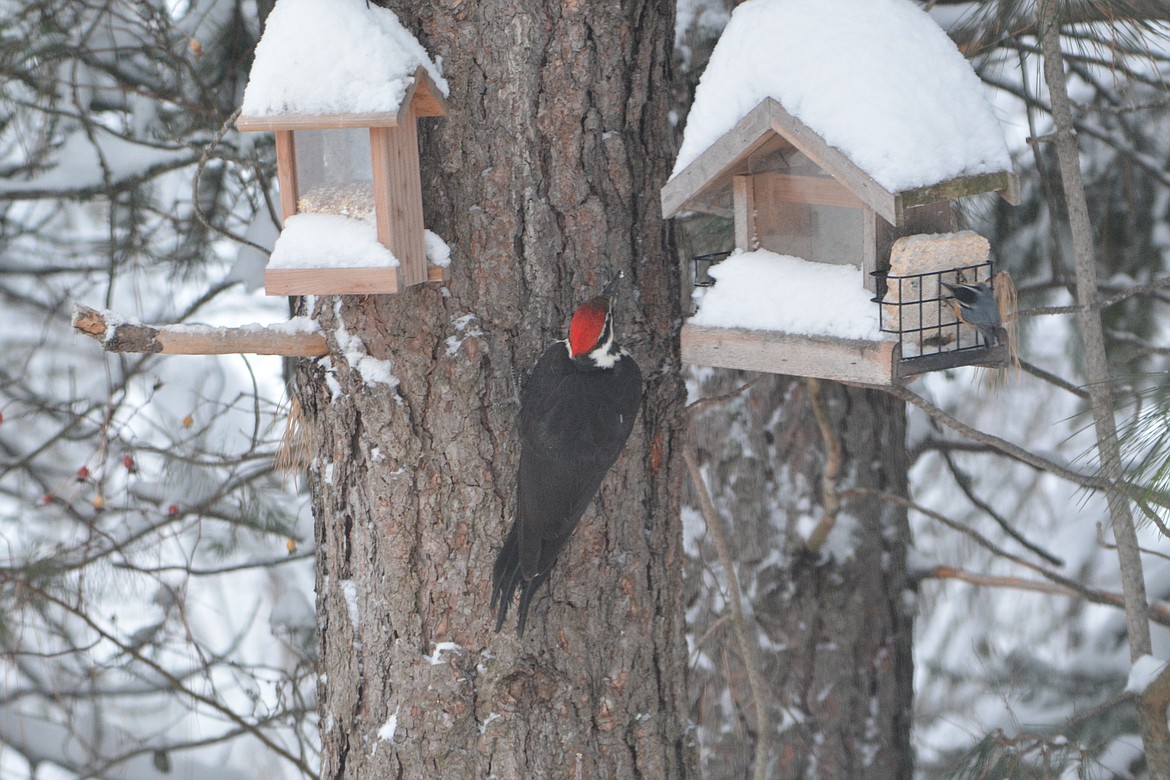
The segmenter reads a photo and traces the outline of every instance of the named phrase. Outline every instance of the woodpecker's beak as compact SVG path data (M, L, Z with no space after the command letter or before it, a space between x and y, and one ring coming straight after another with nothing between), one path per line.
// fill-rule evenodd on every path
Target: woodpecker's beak
M620 272L612 277L603 289L601 295L611 300L615 297L619 283L624 275L624 272Z

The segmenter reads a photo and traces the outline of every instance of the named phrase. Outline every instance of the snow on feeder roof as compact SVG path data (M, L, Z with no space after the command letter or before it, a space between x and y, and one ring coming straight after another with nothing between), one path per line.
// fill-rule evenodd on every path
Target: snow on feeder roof
M391 10L367 5L364 0L280 0L268 17L244 94L242 116L257 120L267 117L350 115L374 115L371 119L396 117L416 89L424 92L426 97L441 104L450 91L439 70L422 45L406 30ZM446 110L427 104L435 113L420 112L421 116L444 115Z
M840 154L844 161L889 194L903 193L962 178L1001 173L1003 182L1013 167L1000 126L981 83L962 54L931 17L908 0L750 0L736 8L710 58L695 95L668 190L674 184L667 210L672 216L698 183L686 182L706 154L735 143L729 133L756 109L770 102L795 127L808 132ZM758 137L741 139L750 146Z
M661 192L664 216L671 217L687 209L733 217L738 254L712 275L718 284L699 296L699 311L682 330L683 359L693 363L891 385L924 370L1003 361L1006 351L979 341L952 317L943 283L986 281L991 276L987 241L972 233L954 234L953 199L993 191L1017 203L1018 184L998 121L973 70L941 28L910 0L750 0L735 8L698 86L673 174ZM839 332L830 313L857 309L854 301L867 292L875 328L868 334ZM760 310L786 307L783 321L731 322L721 313ZM813 286L795 308L789 291L797 275ZM850 266L855 293L845 294L833 266Z
M286 222L298 213L331 217L297 223L298 237L282 244L299 248L295 263L273 256L265 272L266 293L274 295L394 293L405 286L443 279L443 268L428 262L424 233L417 125L418 117L445 115L448 87L433 59L390 10L358 0L280 0L270 14L256 52L237 126L241 131L275 131L282 217ZM304 247L319 246L322 227L339 243L317 261L303 255ZM366 241L346 240L372 233L386 251L379 252Z

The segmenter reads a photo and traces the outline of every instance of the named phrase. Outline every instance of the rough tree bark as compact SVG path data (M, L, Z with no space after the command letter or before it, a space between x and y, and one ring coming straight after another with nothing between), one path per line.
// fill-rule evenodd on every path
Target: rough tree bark
M1105 342L1097 285L1098 273L1094 237L1085 194L1060 41L1062 15L1058 0L1043 0L1039 5L1041 51L1044 58L1044 74L1051 101L1055 143L1070 227L1075 264L1076 291L1079 334L1084 355L1085 377L1093 418L1101 474L1112 484L1105 491L1112 532L1115 538L1125 606L1126 632L1132 662L1152 652L1148 602L1141 551L1129 500L1117 485L1125 475L1115 417L1112 379ZM1158 706L1138 706L1138 722L1151 778L1170 780L1170 730L1167 725L1165 698L1157 697Z
M457 0L412 4L391 2L401 19L444 64L452 114L422 128L424 199L427 223L452 246L451 282L408 289L399 295L305 300L327 334L332 360L299 365L296 385L316 461L309 474L317 529L323 747L322 777L665 777L687 775L691 752L686 737L678 486L682 393L675 335L680 310L673 238L659 216L658 193L673 159L667 117L674 3L546 3L541 0ZM525 637L493 632L488 606L492 563L511 521L518 450L516 420L520 380L549 342L563 337L572 309L618 270L627 274L615 311L618 326L647 377L641 415L628 445L534 604Z
M912 776L912 587L905 564L910 535L905 511L872 498L850 498L847 491L857 489L907 495L904 405L882 393L819 382L820 403L841 450L836 488L841 498L839 515L818 555L808 552L804 540L822 515L826 449L805 381L765 375L732 401L697 408L690 437L737 551L737 574L751 608L749 633L759 638L771 732L770 778L907 778ZM728 610L693 589L687 606L699 655L692 678L693 717L699 724L729 724L730 733L702 732L708 779L749 777L757 725L742 661L729 639L731 629L722 617ZM725 394L754 376L737 372L702 372L702 397ZM715 559L701 537L695 550L709 567ZM706 595L720 593L708 583Z

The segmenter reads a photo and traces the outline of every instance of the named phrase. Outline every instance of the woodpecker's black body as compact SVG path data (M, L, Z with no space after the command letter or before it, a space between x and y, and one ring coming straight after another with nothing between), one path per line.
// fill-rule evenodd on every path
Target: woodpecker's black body
M628 438L641 403L642 377L637 363L614 342L608 297L597 297L581 306L574 315L568 340L552 344L533 368L522 395L519 423L521 443L516 518L494 566L492 606L498 608L496 631L501 629L516 588L520 588L518 632L523 633L531 597L546 580L553 565Z

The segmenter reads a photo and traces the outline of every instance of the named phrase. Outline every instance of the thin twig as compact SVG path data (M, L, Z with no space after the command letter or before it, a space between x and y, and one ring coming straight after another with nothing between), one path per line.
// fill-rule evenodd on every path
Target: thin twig
M1015 577L983 574L947 566L938 566L918 573L919 579L953 579L980 586L1016 589L1048 594L1082 598L1093 603L1124 609L1124 597L1118 593L1095 590L1078 590L1066 587L1059 584ZM1150 603L1150 619L1162 625L1170 626L1170 609L1162 603Z
M1033 376L1077 396L1083 399L1087 399L1088 395L1087 391L1080 387L1025 360L1021 360L1020 365L1021 369Z
M231 240L253 248L266 255L270 250L242 236L237 235L226 229L212 224L200 208L199 189L206 166L219 144L229 131L243 109L238 107L224 122L219 130L202 152L199 159L192 185L192 209L198 221L206 228Z
M1097 543L1101 548L1113 551L1116 551L1116 545L1106 541L1104 534L1104 528L1101 523L1097 523L1096 531L1097 537ZM1143 547L1139 549L1143 554L1160 558L1170 561L1170 555Z
M734 398L745 393L768 374L762 373L739 387L727 393L695 400L686 407L688 414L694 415L708 406L720 403Z
M843 459L842 447L833 427L823 401L820 382L814 378L806 378L805 382L808 390L811 406L825 446L825 461L821 481L822 515L806 541L806 548L816 554L823 545L836 522L840 507L840 500L837 485L841 470Z
M316 779L318 775L303 759L293 754L254 724L250 723L242 716L215 697L204 694L186 685L166 668L143 654L140 650L125 643L99 625L89 613L45 590L25 583L25 587L35 591L38 597L66 610L74 615L96 634L152 671L176 690L216 711L261 742L270 750L291 763L307 777Z
M755 749L753 779L766 780L771 744L771 724L768 716L767 689L763 680L758 644L749 632L743 610L743 603L732 556L723 529L721 520L715 508L701 471L690 448L685 448L683 454L684 461L699 501L700 509L726 575L734 630L743 658L756 716L757 735Z
M1110 487L1109 481L1103 478L1081 473L1039 456L1025 449L1000 438L973 428L954 417L907 388L894 386L881 388L887 392L918 407L943 425L968 438L985 444L1002 453L1040 470L1049 472L1083 487L1099 490L1104 490Z
M870 497L913 510L939 522L954 530L967 536L994 554L1037 573L1066 592L1076 595L1090 602L1123 607L1122 597L1118 594L1091 589L1077 581L1059 574L1041 565L1029 561L1005 550L973 529L942 514L897 495L871 489L857 488L842 492L844 498ZM1170 626L1170 608L1155 604L1150 607L1152 614L1157 613L1156 620Z
M940 453L947 465L961 490L974 506L992 518L1002 530L1024 547L1033 552L1054 566L1064 566L1063 560L1030 541L1014 528L989 505L975 494L971 487L971 477L957 465L950 452L942 451Z

